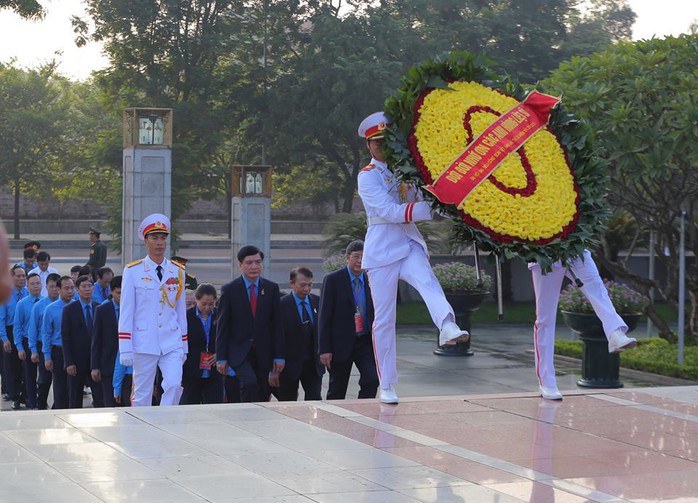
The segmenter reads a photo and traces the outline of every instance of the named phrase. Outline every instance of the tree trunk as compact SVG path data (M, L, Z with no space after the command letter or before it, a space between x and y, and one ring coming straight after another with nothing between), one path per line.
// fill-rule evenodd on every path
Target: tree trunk
M19 217L20 211L20 180L17 176L14 181L14 239L20 239L20 221Z

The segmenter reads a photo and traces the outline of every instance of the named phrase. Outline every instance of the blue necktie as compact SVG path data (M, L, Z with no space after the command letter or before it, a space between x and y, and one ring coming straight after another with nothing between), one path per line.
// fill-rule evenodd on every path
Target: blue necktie
M93 326L93 319L91 311L91 304L90 306L89 304L85 306L85 319L87 330L91 333Z

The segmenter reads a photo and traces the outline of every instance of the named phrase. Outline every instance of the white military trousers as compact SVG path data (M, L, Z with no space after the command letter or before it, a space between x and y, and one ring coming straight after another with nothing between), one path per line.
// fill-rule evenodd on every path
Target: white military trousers
M568 272L566 268L559 264L555 264L551 272L543 275L539 265L533 264L529 266L531 270L536 303L536 321L534 325L534 347L536 374L540 385L548 387L557 387L554 365L554 348L557 310L563 279ZM583 283L582 291L589 301L602 324L607 337L614 331L619 329L626 333L628 327L615 310L589 251L585 249L584 260L577 258L568 261L568 266Z
M410 240L410 252L408 256L398 261L385 266L371 268L367 270L370 283L375 315L372 327L373 342L377 368L381 387L385 388L398 383L396 355L396 311L398 279L404 280L418 291L426 304L432 319L437 328L441 329L445 321L454 321L455 317L452 308L446 299L441 286L435 276L423 248L416 242Z
M182 367L184 360L183 350L179 348L162 355L154 355L142 353L133 353L133 389L132 406L151 406L157 367L160 367L163 379L162 383L163 393L159 405L179 405L183 389L181 385L182 379Z

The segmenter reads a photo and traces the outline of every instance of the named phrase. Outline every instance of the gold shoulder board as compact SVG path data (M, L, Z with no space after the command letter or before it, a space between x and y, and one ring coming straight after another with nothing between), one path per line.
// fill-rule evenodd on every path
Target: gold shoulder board
M144 259L141 259L137 260L127 264L127 265L125 266L129 268L139 264L144 261L142 260Z

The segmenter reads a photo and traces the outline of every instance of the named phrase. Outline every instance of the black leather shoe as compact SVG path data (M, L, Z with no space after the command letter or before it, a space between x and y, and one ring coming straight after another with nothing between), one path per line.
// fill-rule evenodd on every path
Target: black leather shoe
M14 400L11 406L12 411L13 410L18 410L21 408L21 404L19 400Z
M2 395L2 399L5 401L9 401L10 399L10 397L8 393L3 393Z

